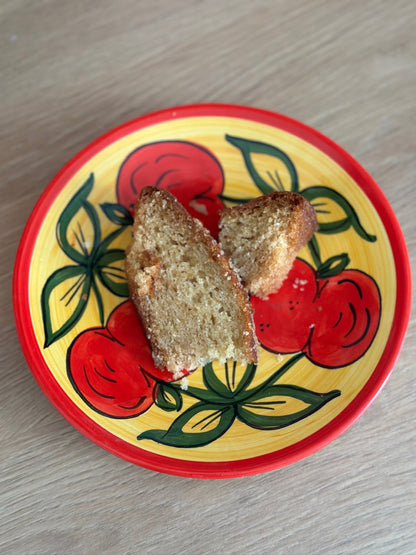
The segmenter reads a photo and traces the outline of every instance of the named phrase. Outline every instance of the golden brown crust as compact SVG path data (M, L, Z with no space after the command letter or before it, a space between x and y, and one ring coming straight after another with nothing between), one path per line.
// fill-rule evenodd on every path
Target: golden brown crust
M145 207L156 200L167 208L164 213L164 217L168 223L175 221L175 225L179 225L190 234L194 242L205 246L204 252L208 251L208 257L217 265L223 277L223 286L234 296L245 331L242 340L247 361L257 362L258 347L249 299L246 291L237 273L219 245L211 236L198 220L192 218L181 204L167 191L153 187L146 187L142 191L136 204L133 228L133 236L148 232L147 225ZM172 360L176 353L166 353L159 348L160 342L155 338L151 323L154 316L146 295L158 294L158 280L162 279L163 262L158 259L153 253L144 252L137 249L134 239L126 252L126 272L131 299L136 309L152 349L155 361L158 366L170 368L175 366ZM142 288L138 287L137 274L138 263L142 274L144 270L145 282Z
M304 225L302 227L306 234L311 234L318 229L315 211L312 206L301 194L287 191L275 191L253 199L243 204L225 208L220 210L219 213L221 220L227 217L239 217L248 215L255 212L259 209L265 210L270 207L277 210L287 208L292 212L296 212L302 215Z

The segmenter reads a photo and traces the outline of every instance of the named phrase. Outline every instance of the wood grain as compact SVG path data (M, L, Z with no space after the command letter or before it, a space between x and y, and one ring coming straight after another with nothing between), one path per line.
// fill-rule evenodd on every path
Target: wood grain
M392 376L372 406L346 433L316 454L291 466L264 475L221 481L200 481L158 474L132 465L100 449L71 427L51 406L35 382L22 355L12 317L11 280L15 253L23 227L37 198L61 166L92 139L124 121L159 108L187 103L217 101L259 106L294 117L320 130L344 147L373 175L394 208L405 235L414 271L416 256L415 182L416 120L416 4L412 1L313 0L271 1L202 0L83 2L4 0L0 5L0 141L1 279L0 313L2 337L0 407L1 426L0 553L89 553L127 554L226 553L410 554L416 552L415 511L416 488L414 407L416 397L414 383L416 325L413 315L404 347Z

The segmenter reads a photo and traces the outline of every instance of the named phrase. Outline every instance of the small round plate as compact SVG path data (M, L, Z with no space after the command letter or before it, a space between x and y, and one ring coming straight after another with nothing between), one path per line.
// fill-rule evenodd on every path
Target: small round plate
M390 206L374 181L353 158L326 137L296 121L280 115L248 107L210 104L178 107L147 115L119 127L91 143L64 167L46 189L33 210L22 237L15 264L13 298L18 335L30 369L50 401L71 424L97 444L126 460L153 470L190 477L219 478L247 475L276 469L307 456L340 435L362 414L379 392L391 372L402 345L409 320L411 291L410 266L403 236ZM133 205L141 188L149 184L169 190L217 236L218 210L276 190L292 190L305 196L316 209L320 229L302 250L282 288L266 300L252 297L256 330L261 345L259 365L210 364L174 381L172 374L155 368L144 336L129 300L124 271L124 250L129 242Z

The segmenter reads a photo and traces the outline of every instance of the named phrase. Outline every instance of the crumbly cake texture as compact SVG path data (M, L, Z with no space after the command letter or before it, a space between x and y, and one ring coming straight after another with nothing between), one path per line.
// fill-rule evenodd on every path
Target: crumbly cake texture
M318 227L315 209L300 193L286 192L273 192L252 200L244 204L220 210L220 228L219 239L226 255L230 257L249 293L264 298L277 291L286 277L299 251L310 239Z
M249 299L238 275L219 245L197 219L192 218L179 202L167 191L153 187L146 187L142 191L136 204L131 243L126 252L126 271L130 295L148 339L156 366L166 368L179 377L182 369L191 370L217 359L221 362L231 359L244 363L257 362L258 347Z

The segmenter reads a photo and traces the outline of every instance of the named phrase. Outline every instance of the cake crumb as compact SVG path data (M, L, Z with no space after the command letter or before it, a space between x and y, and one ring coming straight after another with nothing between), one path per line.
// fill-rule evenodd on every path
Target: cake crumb
M185 391L188 390L189 383L187 377L183 377L180 382L180 388Z

